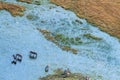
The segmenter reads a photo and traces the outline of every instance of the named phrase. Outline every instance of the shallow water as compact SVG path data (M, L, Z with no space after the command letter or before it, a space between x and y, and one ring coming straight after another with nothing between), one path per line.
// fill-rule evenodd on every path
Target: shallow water
M91 76L92 80L119 80L120 78L120 53L119 55L120 49L120 44L118 39L114 37L113 37L106 33L101 31L96 27L88 23L85 19L81 19L77 17L74 13L68 10L63 9L62 7L51 4L45 2L41 5L28 4L24 3L18 3L27 7L26 11L24 13L26 14L22 17L12 17L9 12L5 11L4 10L0 11L0 60L0 74L1 72L0 79L3 80L36 80L41 76L45 76L45 75L53 73L53 69L54 70L58 68L70 68L71 71L76 72L82 73L82 74ZM70 46L73 48L78 49L79 51L77 55L75 55L70 52L62 51L58 46L46 39L45 38L36 28L43 29L47 30L55 34L64 34L65 36L74 37L80 37L83 42L83 43L79 45L75 45L71 44ZM22 63L17 63L17 65L16 66L11 64L12 58L12 54L17 54L15 53L19 53L23 55L23 59ZM38 59L34 60L29 59L28 55L30 50L36 51L38 54ZM84 34L90 34L96 37L101 38L101 40L96 40L92 38L86 37L85 38ZM50 66L50 72L45 74L44 69L44 68L48 63ZM32 15L33 18L27 18L28 15ZM17 3L13 0L10 1L12 2ZM77 19L80 22L76 22Z

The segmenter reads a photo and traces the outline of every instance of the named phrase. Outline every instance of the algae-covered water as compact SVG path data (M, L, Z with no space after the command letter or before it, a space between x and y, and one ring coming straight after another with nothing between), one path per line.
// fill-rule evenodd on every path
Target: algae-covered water
M101 31L96 27L87 22L85 19L82 19L76 16L74 12L67 10L66 10L59 6L57 6L53 4L48 1L43 0L40 5L23 3L21 2L16 2L16 0L6 0L6 2L15 3L22 5L26 7L26 11L24 12L24 16L20 17L18 16L14 17L8 12L4 10L0 10L0 74L0 80L37 80L41 77L45 76L49 74L52 74L54 70L58 68L62 68L64 69L68 68L73 72L80 73L86 76L86 75L91 77L91 80L119 80L120 78L120 47L120 43L118 39L114 37L113 37L106 33ZM23 57L23 59L21 63L17 63L16 65L11 64L12 59L13 61L12 55L18 53L20 53ZM37 52L38 56L36 60L33 60L29 59L29 51L32 51L30 50ZM50 32L50 36L45 37L45 35L41 32L38 30L44 30ZM51 65L50 66L50 69L48 73L44 73L44 69L47 64ZM77 50L77 54L73 54L73 52L69 49L73 49ZM68 49L67 47L67 50L60 47L66 47L66 46L70 48ZM52 37L53 41L52 39L47 37Z

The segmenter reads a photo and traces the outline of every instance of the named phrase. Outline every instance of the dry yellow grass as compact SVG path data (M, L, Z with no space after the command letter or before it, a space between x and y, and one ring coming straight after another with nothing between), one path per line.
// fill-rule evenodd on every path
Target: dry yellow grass
M10 12L13 16L18 16L16 15L23 16L23 12L25 9L25 7L15 4L12 4L4 2L0 2L0 10L4 10L4 9Z
M86 18L88 21L89 22L97 26L102 30L110 34L119 38L120 38L120 0L52 0L50 1L58 5L62 6L66 9L69 9L75 12L78 16L82 18Z

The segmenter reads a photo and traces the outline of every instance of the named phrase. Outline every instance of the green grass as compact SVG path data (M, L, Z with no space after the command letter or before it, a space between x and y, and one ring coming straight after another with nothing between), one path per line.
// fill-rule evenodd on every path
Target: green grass
M72 73L71 71L71 73L68 77L64 78L62 74L63 74L64 71L62 69L59 69L55 70L54 74L50 75L48 75L39 79L40 80L86 80L84 75L83 75L79 73Z
M29 20L33 20L31 21L36 20L38 19L38 16L30 14L29 14L25 17Z
M55 34L55 38L56 40L64 45L70 46L71 44L74 45L80 45L82 42L81 38L77 37L73 38L74 37L69 37L62 34Z

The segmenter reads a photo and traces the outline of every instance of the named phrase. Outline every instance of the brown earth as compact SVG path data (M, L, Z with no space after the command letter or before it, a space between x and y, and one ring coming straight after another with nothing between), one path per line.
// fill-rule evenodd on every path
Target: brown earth
M32 3L32 0L17 0L17 1L29 3Z
M20 15L18 16L23 16L23 12L25 9L25 7L15 4L11 4L6 2L0 2L0 10L6 10L10 12L13 16L15 16Z
M88 22L92 23L92 24L97 26L102 30L110 34L119 38L120 38L120 0L51 0L51 2L61 6L65 8L65 9L69 9L75 12L79 17L84 18L88 20Z
M40 5L41 3L41 1L39 0L18 0L16 1L23 2L30 4Z

